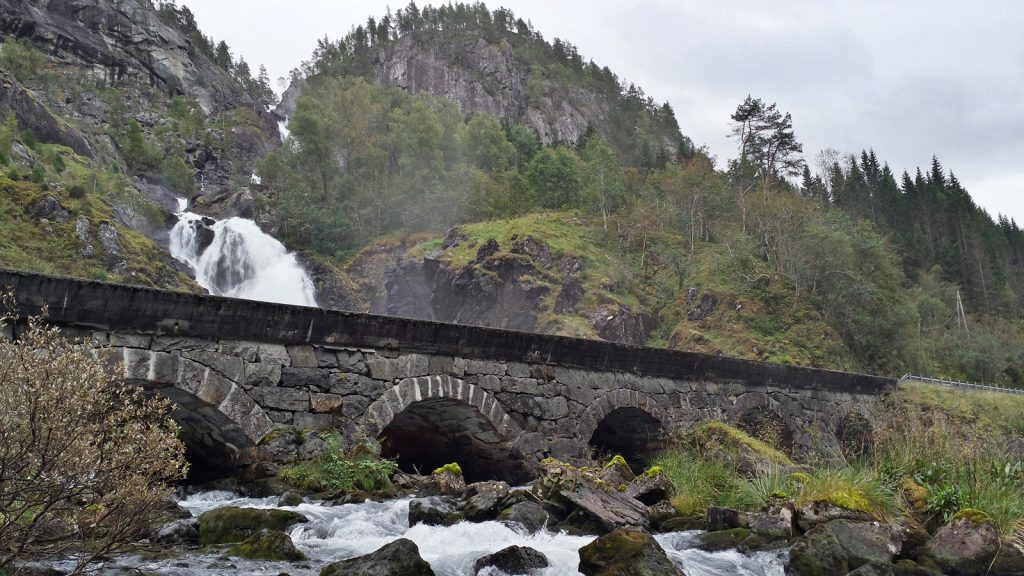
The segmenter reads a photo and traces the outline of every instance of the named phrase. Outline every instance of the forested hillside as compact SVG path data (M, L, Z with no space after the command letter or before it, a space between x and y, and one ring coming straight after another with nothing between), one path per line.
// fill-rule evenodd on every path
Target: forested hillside
M269 218L289 242L322 256L321 281L336 304L366 310L699 350L776 361L895 374L911 371L1024 386L1021 309L1024 280L1021 251L1024 235L1012 220L988 216L937 159L927 171L898 176L871 151L805 153L794 130L794 120L776 105L748 97L723 124L735 134L735 156L715 159L680 135L669 106L659 106L561 41L548 42L508 11L460 4L439 9L408 7L357 28L337 42L323 41L296 83L304 88L292 115L290 143L270 155L260 169ZM477 69L459 55L479 44L509 46L527 85L542 77L547 94L589 91L604 109L574 141L545 140L528 118L450 96L448 83L394 86L385 73L395 50L421 50L461 71Z
M0 163L1 265L195 290L184 270L163 251L179 197L190 198L192 209L215 217L250 216L300 254L318 284L321 305L724 354L764 360L898 375L908 371L1024 387L1024 232L1010 219L985 213L940 161L916 171L893 170L871 151L805 151L799 140L800 121L767 100L749 97L721 125L734 133L735 151L717 159L682 135L673 110L560 39L547 40L519 15L477 3L405 8L374 17L337 40L319 40L313 58L298 69L274 117L269 79L226 46L205 36L187 8L125 0L63 17L61 2L29 11L21 1L0 6ZM276 123L287 115L290 137L281 145Z

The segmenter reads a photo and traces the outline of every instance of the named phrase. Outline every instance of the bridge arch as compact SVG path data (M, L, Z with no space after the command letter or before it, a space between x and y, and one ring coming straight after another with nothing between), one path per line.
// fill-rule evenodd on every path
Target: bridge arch
M639 390L619 389L604 394L588 407L577 423L577 437L593 449L622 455L633 469L637 469L648 464L648 460L662 445L662 439L671 422L668 416L651 397Z
M268 415L239 385L211 368L173 354L143 349L123 348L115 352L114 360L122 362L124 381L141 386L149 392L168 398L173 404L172 416L179 425L182 439L186 446L187 459L210 476L229 473L234 469L254 463L257 458L257 446L274 425Z
M514 444L523 432L493 395L478 386L447 375L436 375L403 379L365 409L364 425L368 435L381 439L381 455L398 459L401 468L409 472L429 473L435 467L454 461L459 463L467 481L498 479L518 483L528 479L525 461Z

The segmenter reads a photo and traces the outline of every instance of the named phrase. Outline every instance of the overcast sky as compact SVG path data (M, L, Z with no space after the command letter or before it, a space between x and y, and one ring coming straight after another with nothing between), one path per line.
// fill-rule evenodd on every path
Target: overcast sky
M684 2L673 0L594 1L504 0L489 7L510 7L518 17L531 21L547 40L559 37L576 45L582 55L642 88L658 102L671 102L682 130L699 145L707 144L722 164L735 153L729 133L729 115L746 95L753 95L792 113L795 130L809 161L824 147L855 153L870 146L896 173L930 165L932 154L955 173L976 200L992 214L1005 213L1024 223L1024 1L874 0L841 1L751 0ZM284 76L310 55L318 37L337 39L369 16L382 16L389 2L367 0L179 0L191 8L205 34L227 41L234 54L244 56L254 70L265 63L273 79ZM391 8L404 7L405 1L395 1Z

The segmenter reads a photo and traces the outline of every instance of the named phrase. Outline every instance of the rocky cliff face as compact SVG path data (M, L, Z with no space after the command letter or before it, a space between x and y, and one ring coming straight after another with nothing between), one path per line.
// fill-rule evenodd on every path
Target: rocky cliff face
M505 42L494 44L480 37L469 36L456 43L435 34L409 34L380 48L374 54L370 79L381 84L398 87L413 93L425 92L452 99L464 115L483 113L505 120L519 122L535 131L543 144L550 145L557 142L576 143L586 132L589 126L604 126L608 115L608 103L592 92L577 87L545 82L546 73L541 70L531 72L530 66L518 59L512 46ZM306 81L298 80L292 84L276 113L283 117L291 116ZM532 94L529 86L531 73L537 76Z
M531 97L527 85L530 72L516 57L513 49L508 43L492 44L482 38L467 40L460 46L452 46L435 36L419 40L408 34L377 53L374 64L375 79L381 83L400 87L414 93L426 92L447 97L456 102L464 114L483 112L502 119L521 122L534 130L545 145L558 141L575 143L586 132L588 125L601 125L608 111L593 93L582 90L557 89Z
M655 327L654 318L644 310L634 310L596 294L589 298L580 276L586 264L583 258L571 256L555 257L546 243L531 236L518 238L503 246L494 239L472 239L453 228L444 239L440 249L421 254L415 246L403 244L369 247L361 251L338 276L327 275L326 280L317 280L318 268L311 269L319 288L317 301L338 303L347 309L386 315L531 332L582 336L629 344L644 344ZM468 249L476 256L462 265L453 263L453 252ZM567 324L577 328L585 326L584 332L566 330Z
M96 79L112 86L133 81L159 85L172 94L180 93L194 97L208 113L256 103L228 73L191 49L189 41L182 31L161 20L151 5L144 0L8 0L0 5L0 31L47 46L62 65L80 65Z
M276 119L230 75L193 45L181 22L160 13L146 0L6 0L0 3L0 36L3 40L22 39L44 54L43 81L16 78L0 71L0 114L14 112L21 130L32 130L40 140L68 145L81 155L118 166L120 171L132 174L135 188L164 212L175 210L175 196L194 196L208 213L231 216L251 206L234 198L247 183L255 163L281 142ZM169 155L183 160L195 186L181 187L160 178L159 166L140 168L131 166L123 143L116 140L114 123L137 122L158 155L156 162L164 162ZM183 105L189 117L175 117L170 108ZM161 231L149 226L141 230L159 239ZM178 126L186 121L200 127L184 130ZM138 218L127 218L122 222L137 228Z

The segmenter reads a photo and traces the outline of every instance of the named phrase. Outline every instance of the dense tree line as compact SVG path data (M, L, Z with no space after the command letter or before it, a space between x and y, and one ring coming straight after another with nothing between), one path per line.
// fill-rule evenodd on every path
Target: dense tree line
M854 362L840 367L898 374L906 371L937 372L981 380L1024 384L1024 355L1012 344L1018 336L1024 238L1015 221L1001 217L995 222L976 206L953 175L945 172L936 160L929 172L897 181L890 169L868 150L858 157L820 153L813 169L804 163L791 117L775 105L748 98L732 117L737 151L721 171L705 151L643 165L629 164L599 133L591 132L576 146L542 147L530 129L479 114L465 119L450 100L367 83L362 78L314 77L291 122L292 140L266 160L260 172L287 241L330 255L343 256L379 235L424 230L439 231L458 223L516 216L533 211L571 210L593 220L611 242L637 256L638 283L651 283L668 273L682 289L693 253L706 245L726 245L739 288L755 286L767 276L788 286L790 304L809 303L842 339Z

